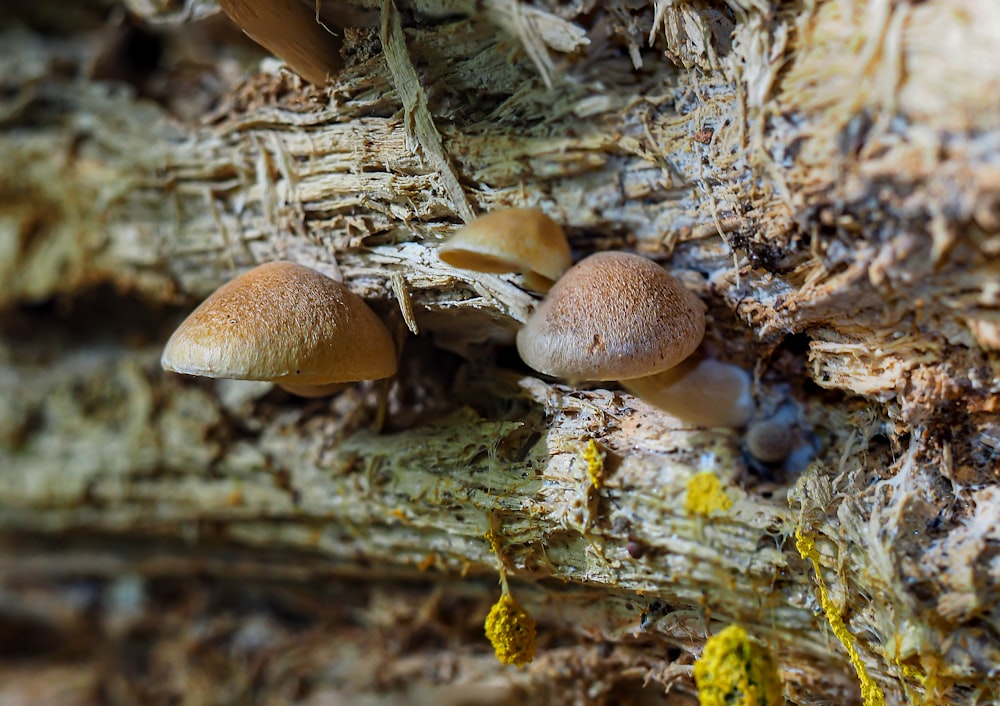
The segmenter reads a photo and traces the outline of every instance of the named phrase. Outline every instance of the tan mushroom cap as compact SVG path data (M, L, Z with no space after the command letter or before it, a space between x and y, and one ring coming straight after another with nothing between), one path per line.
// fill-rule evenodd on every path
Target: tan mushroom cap
M495 211L477 218L456 232L438 251L440 259L455 267L489 273L523 272L529 287L545 291L572 265L571 253L564 231L560 225L540 211L531 209L512 208Z
M218 0L222 11L254 41L285 61L291 70L313 85L324 86L329 76L338 72L343 63L340 53L343 43L342 37L327 30L316 16L317 11L311 2L307 4L297 0Z
M571 381L592 380L624 380L652 375L675 366L693 353L704 337L705 323L701 302L675 278L649 259L629 253L607 252L593 255L579 262L560 278L517 336L517 348L524 362L535 370Z
M310 386L383 378L394 374L397 366L394 343L386 327L365 302L343 285L307 267L288 262L263 264L225 284L202 303L170 337L160 363L167 371L208 377L271 381L298 386Z

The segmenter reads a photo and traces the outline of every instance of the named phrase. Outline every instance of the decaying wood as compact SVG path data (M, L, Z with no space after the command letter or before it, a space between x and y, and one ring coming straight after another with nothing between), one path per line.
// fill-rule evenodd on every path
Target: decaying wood
M269 63L240 86L232 57L202 42L198 22L211 3L127 3L139 22L160 32L168 60L133 87L65 68L107 64L105 35L75 32L56 40L22 28L4 29L0 101L0 301L4 308L0 361L0 520L8 535L3 576L8 602L27 612L41 588L87 574L110 592L128 575L143 588L205 572L226 578L238 547L252 567L240 579L316 597L309 583L334 574L337 596L359 590L358 611L381 585L409 612L465 596L465 613L433 624L481 622L501 561L517 596L541 622L542 657L522 674L491 665L483 641L465 628L449 633L450 673L433 648L386 651L398 679L438 681L460 691L420 693L432 703L492 685L496 704L614 700L643 679L691 693L690 664L712 632L738 621L775 653L790 700L810 704L858 699L858 676L827 621L841 618L863 665L890 703L989 703L999 699L1000 630L997 516L1000 510L1000 71L992 58L1000 33L1000 11L978 2L768 2L450 3L425 1L358 8L344 32L348 68L324 90L308 86ZM707 303L712 353L753 369L761 417L790 404L813 461L799 474L748 465L738 432L690 429L617 389L567 387L530 376L501 348L535 305L515 276L483 276L452 269L435 258L435 245L475 213L507 205L536 206L566 225L577 252L630 248L666 263ZM238 271L275 258L342 272L347 283L407 333L384 431L372 430L379 390L367 384L328 400L302 402L265 386L182 380L158 371L159 349L180 313ZM695 517L684 510L688 479L706 469L722 477L735 504L723 514ZM302 643L348 665L340 641L370 650L379 639L338 617ZM593 489L581 453L591 438L607 451L605 487ZM191 643L188 633L157 628L164 650ZM298 639L275 627L261 643L273 650ZM795 540L814 540L819 577ZM567 672L587 689L551 689ZM492 527L501 539L499 559L482 535ZM303 659L296 667L315 675L321 660ZM416 580L438 589L406 589L398 580ZM59 630L83 635L73 615ZM356 694L379 689L359 676ZM65 678L86 680L91 664Z

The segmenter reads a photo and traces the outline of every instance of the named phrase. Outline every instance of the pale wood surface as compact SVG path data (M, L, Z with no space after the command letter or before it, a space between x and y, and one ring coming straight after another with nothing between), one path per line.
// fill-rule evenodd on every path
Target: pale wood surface
M857 699L857 678L819 607L815 572L795 551L795 529L817 540L825 585L887 702L987 703L999 697L988 676L1000 661L995 566L1000 394L1000 214L1000 70L988 59L1000 35L1000 15L979 2L905 4L629 3L579 16L573 9L488 2L480 14L462 7L373 8L345 32L349 68L323 92L272 69L234 87L241 66L177 11L129 4L160 32L174 64L143 99L125 86L65 70L94 64L103 36L80 32L54 39L24 30L4 29L0 105L0 300L6 309L0 353L0 521L10 534L4 576L13 605L31 605L11 578L33 569L31 587L87 572L72 557L95 556L92 570L111 586L123 572L148 578L231 572L237 546L261 564L247 574L249 584L335 574L372 588L414 576L475 597L463 619L480 620L498 570L482 533L494 526L515 591L555 644L523 675L495 669L470 631L454 639L455 669L450 683L505 684L496 702L545 698L543 685L606 641L616 656L575 672L600 703L621 673L690 689L688 666L708 634L736 620L775 650L790 699L803 704ZM477 276L438 262L434 246L472 213L503 205L538 206L567 226L578 254L609 247L634 249L668 264L707 304L713 353L753 369L762 417L789 400L820 451L802 477L763 478L744 459L738 432L691 430L618 390L579 390L537 380L482 342L507 339L534 306L515 276ZM276 391L167 377L157 369L160 346L184 310L238 271L277 258L336 272L409 336L382 434L371 432L378 390L363 385L329 401L302 402ZM697 518L684 511L686 481L703 469L725 479L735 506L721 517ZM590 438L609 451L607 488L590 490L580 451ZM415 611L423 599L400 588L399 600ZM646 549L638 560L625 551L630 536Z

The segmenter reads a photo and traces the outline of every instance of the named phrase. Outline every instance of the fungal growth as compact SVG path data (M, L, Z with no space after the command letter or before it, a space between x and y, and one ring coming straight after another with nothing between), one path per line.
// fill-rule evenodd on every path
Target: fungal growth
M308 82L321 87L327 82L328 76L338 71L342 65L340 54L342 39L332 34L319 22L311 3L307 5L299 0L219 0L219 5L226 15L254 41L286 62L291 69Z
M483 536L489 544L490 550L496 557L501 589L501 596L491 608L484 621L484 632L494 649L496 657L502 664L522 667L533 661L537 647L537 632L535 619L516 601L511 592L506 571L501 554L500 536L493 526L495 519L489 516L490 527Z
M536 637L537 633L535 621L513 597L508 590L503 592L500 598L492 607L485 620L484 627L485 634L493 646L497 659L503 664L521 667L533 661L536 651Z
M752 409L749 375L738 367L717 361L699 359L684 367L677 367L697 350L705 333L705 320L701 302L681 282L652 261L630 253L610 252L594 254L574 266L557 282L517 336L517 348L524 362L535 370L573 382L617 380L636 395L686 421L705 426L739 426L746 423Z
M700 706L778 706L785 702L782 684L775 661L766 648L750 638L742 626L730 625L712 637L706 642L703 654L695 663L694 672Z
M548 291L552 285L572 264L570 249L562 227L539 210L512 208L492 212L474 220L456 232L438 251L440 259L454 267L489 273L523 272L526 287L541 292Z
M690 515L710 516L714 513L724 513L732 507L733 501L727 494L725 488L717 475L710 471L704 471L696 474L688 480L685 507L686 512Z
M261 265L222 286L197 308L170 337L160 361L165 370L188 375L274 382L293 394L310 397L331 394L349 382L389 377L396 372L397 361L393 341L387 328L364 301L342 284L309 268L286 261Z
M746 445L749 452L754 458L764 463L773 464L782 462L789 457L793 450L796 442L796 431L788 419L775 418L756 421L747 428L746 435Z
M795 475L805 470L815 456L820 446L820 438L812 432L800 413L800 409L795 403L788 401L768 417L756 419L746 427L744 442L745 448L752 462L767 473L777 472Z

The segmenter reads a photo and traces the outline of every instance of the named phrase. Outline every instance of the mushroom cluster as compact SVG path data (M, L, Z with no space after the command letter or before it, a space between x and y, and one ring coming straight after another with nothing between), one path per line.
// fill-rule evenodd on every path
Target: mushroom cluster
M641 398L686 421L705 426L744 426L753 411L749 374L734 366L696 354L706 331L703 303L676 278L647 258L624 252L596 253L573 265L563 228L540 212L522 209L494 212L467 225L438 251L442 260L454 266L489 272L521 272L527 287L547 294L515 338L523 362L539 372L573 382L615 380ZM311 397L333 394L349 382L390 377L397 371L397 356L391 335L377 315L345 285L307 267L286 261L260 265L223 285L194 310L169 339L161 358L163 369L188 375L274 382L295 395ZM535 621L511 596L501 561L502 596L486 616L485 631L501 663L522 666L535 657ZM782 459L790 452L778 428L757 424L748 439L749 451L765 463ZM604 457L592 439L585 452L592 484L601 487ZM725 502L714 474L707 473L715 492L698 496L709 513ZM631 539L627 549L634 558L642 557L642 547ZM491 529L486 536L497 552Z
M620 251L593 254L571 267L570 248L561 227L541 212L527 209L506 209L486 215L465 226L438 250L442 260L456 267L485 272L522 272L527 288L548 293L517 336L517 350L525 363L539 372L573 382L615 380L642 399L690 423L704 426L737 427L747 424L753 411L750 376L742 368L703 356L693 356L705 335L703 303L669 272L644 257Z
M307 267L288 262L274 262L258 266L222 286L193 311L169 339L160 361L165 370L195 376L274 382L291 393L306 397L324 396L340 390L344 383L388 377L396 373L397 361L395 347L388 329L364 301L341 283Z
M737 427L746 424L753 410L749 375L740 368L711 358L692 357L701 343L706 329L702 302L676 278L647 258L624 252L606 252L588 256L564 274L518 334L517 347L523 361L535 370L574 382L616 380L638 397L688 422L702 426Z
M517 335L517 349L524 362L537 371L572 382L616 380L640 398L688 422L703 426L738 427L749 422L753 409L749 375L740 368L696 353L706 332L702 302L676 278L647 258L624 252L597 252L571 267L570 249L561 226L540 212L526 209L509 209L487 214L464 227L438 251L442 260L454 266L489 272L522 272L527 287L548 293ZM224 285L201 304L169 339L161 360L165 370L191 375L274 382L294 394L310 397L331 394L348 382L384 378L396 374L396 352L389 331L367 305L344 285L306 267L288 262L275 262L259 266Z

